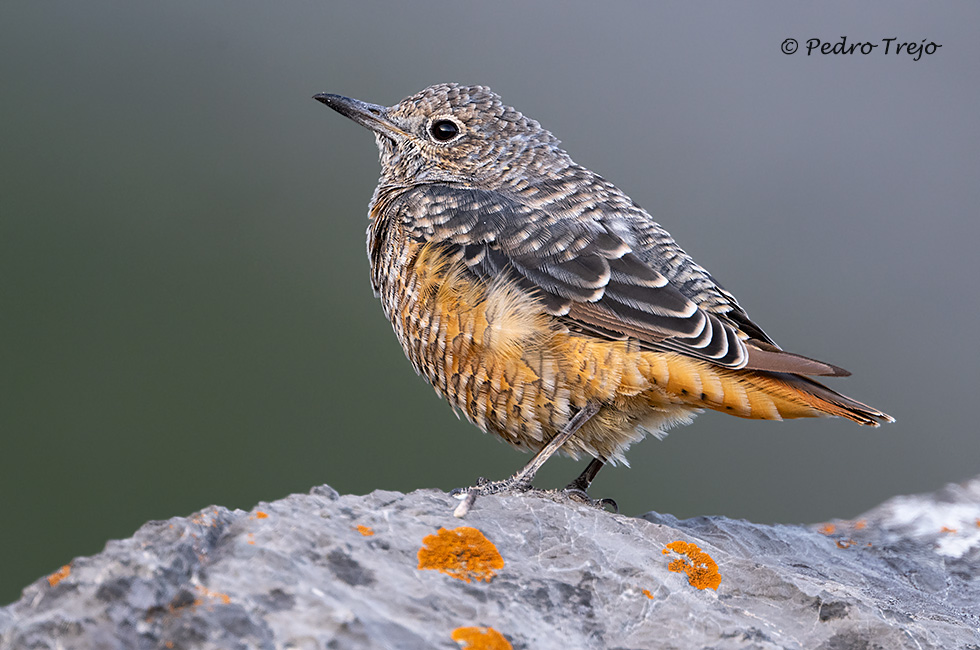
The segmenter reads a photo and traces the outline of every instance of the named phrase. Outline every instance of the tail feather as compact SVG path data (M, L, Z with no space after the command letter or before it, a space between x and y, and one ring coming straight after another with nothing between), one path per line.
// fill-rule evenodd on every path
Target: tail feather
M646 352L644 356L645 363L640 369L641 374L657 387L695 407L711 409L745 418L774 420L810 417L831 416L842 417L866 426L877 426L881 423L895 421L888 414L843 395L812 379L798 374L759 370L729 369L699 360L672 354L664 355Z
M879 410L839 393L820 383L810 378L798 375L782 373L758 373L766 375L769 380L783 385L787 389L792 391L803 401L817 410L830 415L846 418L863 425L878 427L882 423L888 423L896 421L893 417Z
M735 403L734 408L730 399L722 406L726 412L743 417L758 419L787 419L805 417L833 416L845 418L866 426L878 426L884 422L893 422L894 418L883 412L841 394L810 378L795 374L759 371L740 372L730 374L728 379L739 383L744 390L745 397L740 399L738 393L732 392Z

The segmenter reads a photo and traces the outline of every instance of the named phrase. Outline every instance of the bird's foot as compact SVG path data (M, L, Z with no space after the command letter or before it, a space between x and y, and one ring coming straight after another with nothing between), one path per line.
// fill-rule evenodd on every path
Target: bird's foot
M612 498L592 499L584 489L578 488L570 485L565 488L554 493L555 495L568 500L587 505L600 510L606 510L615 513L619 512L618 504Z
M500 480L492 481L483 477L479 477L475 486L464 488L457 488L450 493L454 496L466 493L474 493L478 496L484 496L502 493L521 493L529 491L533 489L530 483L519 474Z
M569 501L590 506L596 509L619 513L618 503L611 498L592 499L584 489L577 487L574 483L560 490L541 490L534 488L526 481L515 475L507 479L492 481L480 477L475 486L464 488L458 488L451 491L450 495L460 500L460 504L456 508L453 513L455 517L462 518L466 516L475 503L477 497L505 493L525 493L534 492L558 501Z
M450 495L461 501L454 511L454 516L458 518L464 517L472 507L477 497L505 493L525 493L534 489L528 481L518 474L502 480L491 481L483 477L478 478L476 485L468 488L457 488L451 491Z

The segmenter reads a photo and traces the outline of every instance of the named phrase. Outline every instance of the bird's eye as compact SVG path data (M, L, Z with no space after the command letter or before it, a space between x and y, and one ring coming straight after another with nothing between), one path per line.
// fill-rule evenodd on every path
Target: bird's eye
M435 120L430 126L428 131L435 140L443 142L451 140L459 134L459 127L455 122L445 119Z

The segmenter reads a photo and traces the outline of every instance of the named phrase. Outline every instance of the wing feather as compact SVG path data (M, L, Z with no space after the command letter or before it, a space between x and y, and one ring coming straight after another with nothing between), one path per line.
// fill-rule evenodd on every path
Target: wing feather
M782 352L745 313L731 295L680 250L669 236L638 208L646 221L631 213L637 224L635 231L623 231L621 220L613 232L602 218L563 206L560 210L530 205L503 193L439 184L408 188L393 200L409 235L424 241L441 241L454 250L476 276L486 279L506 276L539 296L543 310L567 321L570 326L615 339L632 336L651 349L669 350L731 368L750 368L807 374L839 374L847 372L822 362Z

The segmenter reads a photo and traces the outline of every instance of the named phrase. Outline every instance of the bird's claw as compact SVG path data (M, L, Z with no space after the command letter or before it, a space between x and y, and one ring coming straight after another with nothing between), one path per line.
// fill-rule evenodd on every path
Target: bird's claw
M560 493L570 500L585 504L600 510L608 510L615 514L619 512L618 505L615 500L609 498L593 499L589 496L585 490L574 487L566 487Z

